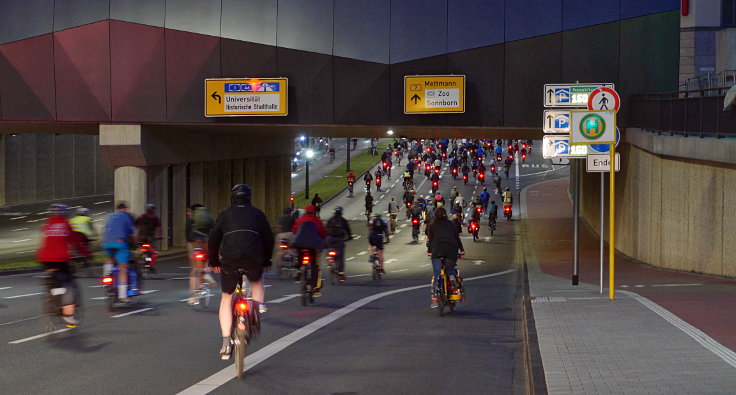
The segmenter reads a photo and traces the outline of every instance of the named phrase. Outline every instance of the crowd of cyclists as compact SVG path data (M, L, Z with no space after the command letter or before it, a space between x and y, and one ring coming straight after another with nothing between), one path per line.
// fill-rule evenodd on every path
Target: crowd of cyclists
M514 199L509 188L501 190L500 166L502 162L507 179L510 167L519 153L525 156L532 148L532 141L472 140L411 140L401 139L386 148L374 173L366 172L363 177L365 184L365 214L367 219L369 254L377 253L380 273L384 273L384 246L389 242L402 208L394 196L388 204L389 223L383 220L380 210L376 210L371 190L373 180L380 192L383 177L391 178L393 166L402 166L402 160L406 159L402 174L404 192L402 197L406 218L414 224L424 224L427 254L431 257L435 281L440 271L440 260L444 263L447 275L454 276L457 259L465 253L460 236L464 225L479 224L483 214L488 216L490 226L496 222L499 207L485 185L486 173L490 172L495 191L504 205L510 209ZM316 194L313 202L302 209L287 208L277 222L276 236L263 212L251 204L252 191L248 185L238 184L231 191L231 206L220 213L215 221L204 205L195 204L187 209L186 238L190 261L189 304L198 304L196 293L203 282L217 284L209 270L220 274L221 299L219 314L223 343L220 352L221 359L228 359L232 351L232 295L239 280L237 268L244 269L251 286L254 305L260 313L267 312L262 277L271 267L275 241L288 242L290 248L322 251L326 247L336 250L336 268L341 281L345 280L345 243L354 237L340 206L324 223L319 215L322 201ZM76 286L70 264L72 251L87 260L93 259L89 243L98 238L87 208L78 208L74 217L68 220L69 207L54 203L50 208L51 214L42 227L42 239L37 258L54 279L54 289L74 290ZM118 269L117 298L124 303L128 301L128 282L126 266L131 260L131 250L143 243L151 244L161 238L161 223L154 204L147 204L145 213L136 218L131 215L125 202L119 202L116 211L108 216L101 237L101 245L106 257L102 275L109 273L115 264ZM466 184L471 174L476 183L483 186L482 192L472 197L470 206L454 184L446 198L439 189L441 169L446 161L454 179L461 173ZM70 328L80 324L75 317L75 302L69 293L62 296L62 321ZM318 259L311 262L312 296L321 297L322 283ZM431 183L431 193L417 195L416 177L422 175ZM194 259L193 250L207 250L207 260ZM351 171L347 178L351 188L357 177ZM437 295L432 294L431 307L437 307ZM154 252L152 268L158 255ZM469 214L467 219L464 211L467 207Z

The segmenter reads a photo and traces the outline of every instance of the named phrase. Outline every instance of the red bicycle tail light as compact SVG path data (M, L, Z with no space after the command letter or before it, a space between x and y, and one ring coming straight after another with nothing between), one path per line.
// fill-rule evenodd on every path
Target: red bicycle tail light
M414 219L412 222L414 223L412 224L418 224L419 222L419 220L418 219Z
M104 276L101 281L104 285L112 284L113 283L113 279L112 276L107 275L109 276Z
M311 260L309 254L305 254L302 258L302 264L305 265L309 265Z
M240 302L236 304L236 308L240 311L244 311L242 312L248 311L249 307L248 303L244 302Z
M146 248L151 246L149 245L151 244L142 244L142 247L146 247Z
M279 245L280 249L288 249L288 245L284 243L282 243Z
M336 255L336 251L332 250L328 252L328 255L332 257L335 257Z
M195 259L199 260L203 260L205 258L205 254L201 253L199 253L195 255Z

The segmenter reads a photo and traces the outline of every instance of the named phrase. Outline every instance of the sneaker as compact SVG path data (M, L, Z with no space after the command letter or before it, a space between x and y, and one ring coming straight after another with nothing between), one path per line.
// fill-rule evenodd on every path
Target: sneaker
M315 290L315 292L314 290L312 296L316 298L317 297L321 297L322 295L320 291L319 290Z
M77 327L79 325L79 321L72 315L66 315L61 317L66 327L73 328Z
M219 353L220 353L221 360L229 360L232 352L232 343L230 343L226 345L223 345Z
M379 269L379 272L383 275L385 275L385 270L383 269Z
M432 302L431 303L431 308L438 308L439 306L438 307L438 302L434 301Z
M259 303L259 313L265 313L269 310L268 309L265 303L261 303L260 305Z

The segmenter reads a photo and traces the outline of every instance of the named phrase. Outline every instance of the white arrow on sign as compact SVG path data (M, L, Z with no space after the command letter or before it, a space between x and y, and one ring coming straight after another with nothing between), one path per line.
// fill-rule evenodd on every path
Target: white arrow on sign
M480 264L485 263L485 261L481 260L475 260L474 263L474 265L482 265Z
M293 298L301 296L300 294L288 294L290 295L285 295L284 297L277 299L272 300L267 302L268 303L281 303L289 300Z

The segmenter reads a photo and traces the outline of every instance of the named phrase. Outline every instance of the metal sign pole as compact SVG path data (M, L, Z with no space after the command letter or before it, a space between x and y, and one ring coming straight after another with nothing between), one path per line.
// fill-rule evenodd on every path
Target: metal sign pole
M605 200L604 195L605 179L604 172L600 172L600 187L601 185L600 194L600 294L603 294L604 254L604 213L605 209L604 200Z
M574 228L573 263L572 285L578 285L579 281L579 219L580 181L580 175L581 165L579 159L574 159L574 173L573 202Z
M610 144L610 163L611 167L610 172L609 213L609 291L609 297L611 301L615 298L614 281L614 271L615 266L614 262L615 254L615 179L615 142Z

